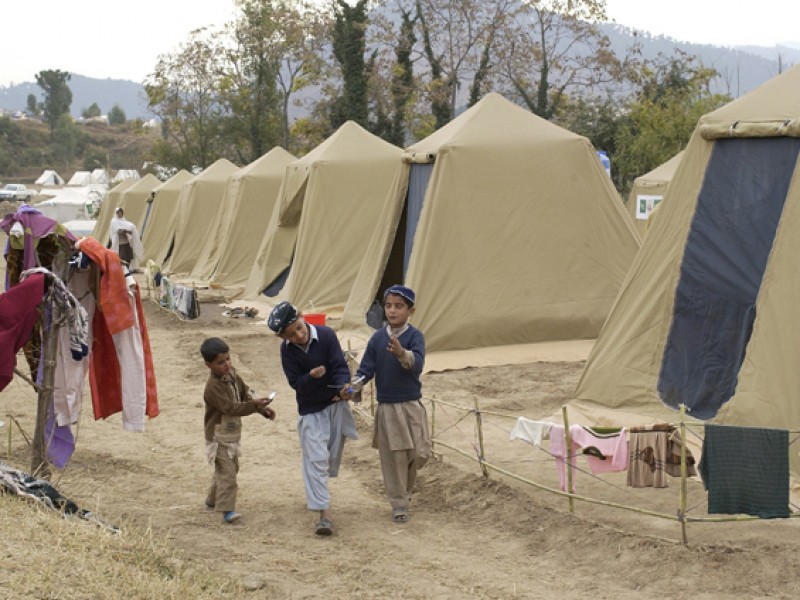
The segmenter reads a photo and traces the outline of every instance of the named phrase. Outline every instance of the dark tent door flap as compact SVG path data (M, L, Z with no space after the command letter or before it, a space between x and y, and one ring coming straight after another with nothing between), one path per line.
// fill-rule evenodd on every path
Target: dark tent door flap
M406 210L407 221L405 239L403 269L403 275L405 276L416 230L421 212L426 191L433 169L433 164L415 164L411 164L409 179Z
M755 306L800 148L800 140L792 138L726 139L716 142L709 161L687 240L676 291L673 319L666 343L658 384L659 395L665 403L675 408L684 403L695 418L709 419L715 416L721 406L733 396L755 318Z

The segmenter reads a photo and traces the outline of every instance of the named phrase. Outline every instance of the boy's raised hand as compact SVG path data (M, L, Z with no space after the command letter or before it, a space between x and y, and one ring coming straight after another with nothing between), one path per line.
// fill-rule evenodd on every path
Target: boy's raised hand
M390 337L390 341L387 346L387 350L392 353L399 358L403 356L404 350L397 337L393 335Z
M325 365L321 365L314 368L309 371L309 376L315 379L318 379L324 376L326 372Z
M276 415L275 411L267 406L263 406L265 407L259 409L258 412L263 416L268 419L273 421L276 417Z

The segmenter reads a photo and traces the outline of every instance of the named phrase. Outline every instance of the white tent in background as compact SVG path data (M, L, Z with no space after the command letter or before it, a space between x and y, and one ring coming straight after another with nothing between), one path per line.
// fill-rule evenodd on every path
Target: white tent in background
M85 220L91 217L91 208L94 201L99 199L96 193L84 188L65 188L48 190L46 192L47 199L35 204L35 208L41 211L44 215L61 223L74 220Z
M84 186L88 185L93 182L92 179L92 174L88 171L76 171L67 183L67 186Z
M137 170L133 169L120 169L113 178L111 182L116 183L128 179L138 180L141 178Z
M35 182L36 185L45 186L52 186L63 185L66 181L54 170L44 170L40 176Z
M94 169L91 173L93 183L105 184L109 184L109 178L108 174L105 169Z

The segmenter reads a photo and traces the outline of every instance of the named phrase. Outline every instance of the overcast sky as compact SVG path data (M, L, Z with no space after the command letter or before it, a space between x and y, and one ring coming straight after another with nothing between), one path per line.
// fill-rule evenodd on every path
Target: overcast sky
M0 12L0 85L33 81L35 73L47 69L59 69L90 77L124 79L140 82L152 71L159 54L174 51L193 29L212 24L220 25L233 19L234 0L135 0L122 9L119 3L106 0L40 0L34 3L20 0L3 0ZM778 43L793 42L800 46L800 0L753 0L746 3L740 0L607 0L607 10L610 18L620 24L690 42L724 45L754 44L771 47ZM746 5L753 9L749 11L741 9Z

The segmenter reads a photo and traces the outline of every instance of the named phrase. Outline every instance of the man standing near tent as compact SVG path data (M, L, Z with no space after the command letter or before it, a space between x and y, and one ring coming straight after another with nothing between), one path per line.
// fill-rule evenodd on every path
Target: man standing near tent
M130 270L135 270L134 261L143 255L144 251L136 226L125 218L123 209L121 207L116 210L115 216L112 220L111 225L111 250L119 254L121 262L127 265Z

